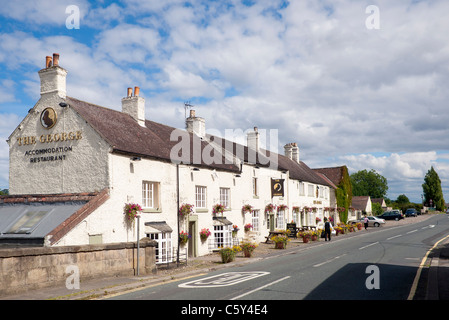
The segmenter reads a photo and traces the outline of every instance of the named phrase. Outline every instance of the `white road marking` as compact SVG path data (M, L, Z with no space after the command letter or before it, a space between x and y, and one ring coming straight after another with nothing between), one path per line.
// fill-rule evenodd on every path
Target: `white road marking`
M405 234L409 234L419 231L417 229L410 231Z
M291 277L289 276L285 276L287 277L282 278L265 285L247 292L231 299L229 300L236 300L243 297L255 292L256 292L274 284L278 283Z
M192 281L178 285L178 287L185 288L202 288L219 287L230 286L259 277L269 274L269 272L257 271L253 272L230 272Z
M359 248L359 250L361 250L374 245L379 244L379 242L375 242L370 244L369 244L365 246Z
M334 258L328 260L318 264L312 266L314 267L318 267L331 262L342 257L346 255L347 254L342 254L342 255L334 257Z
M389 240L400 237L403 235L397 235L392 237L385 239L388 240Z

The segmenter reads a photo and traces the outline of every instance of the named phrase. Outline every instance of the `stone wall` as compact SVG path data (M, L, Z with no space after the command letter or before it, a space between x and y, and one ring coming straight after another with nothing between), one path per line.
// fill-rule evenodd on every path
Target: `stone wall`
M74 276L73 265L79 272L80 287L84 280L100 277L117 276L134 276L137 271L137 244L133 242L125 243L55 247L17 248L10 248L0 249L0 296L8 294L15 294L29 290L60 285L64 286L68 278ZM155 256L156 241L142 240L139 247L139 275L151 274L156 271Z

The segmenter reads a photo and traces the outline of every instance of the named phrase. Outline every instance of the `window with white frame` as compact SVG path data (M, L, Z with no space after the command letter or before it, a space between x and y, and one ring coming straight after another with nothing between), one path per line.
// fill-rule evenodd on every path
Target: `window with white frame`
M220 204L221 204L227 209L231 207L230 198L230 188L220 188Z
M252 218L252 223L251 223L253 226L253 231L257 231L261 230L259 229L260 219L259 221L260 210L254 210L251 212Z
M195 189L195 204L196 208L200 208L203 209L207 207L206 199L206 195L207 189L205 186L196 186Z
M258 179L257 177L253 177L252 181L253 183L253 196L256 197L258 196Z
M300 182L299 185L299 194L300 196L304 196L305 194L305 184L302 182Z
M151 208L156 209L160 208L159 197L159 186L160 186L159 182L142 181L142 207L145 208Z
M279 210L276 217L276 228L280 229L284 229L284 210Z
M225 247L229 247L233 244L231 243L232 235L232 229L231 225L216 225L218 226L214 226L214 249L224 248Z
M312 184L308 184L308 192L307 196L309 197L313 197L314 195L314 185Z
M166 232L162 232L158 233L150 233L146 235L152 240L154 240L158 243L155 249L156 261L157 264L164 263L172 262L173 258L173 253L172 240L171 233Z

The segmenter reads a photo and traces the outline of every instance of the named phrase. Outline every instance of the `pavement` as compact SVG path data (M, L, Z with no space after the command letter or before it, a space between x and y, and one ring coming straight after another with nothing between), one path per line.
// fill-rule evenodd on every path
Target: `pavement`
M199 257L192 258L185 263L178 265L174 264L170 266L164 265L159 266L155 274L141 276L113 277L85 280L81 279L80 289L69 289L64 285L27 291L19 294L0 296L0 300L91 300L108 298L128 291L132 291L193 277L213 271L247 264L276 255L288 254L292 250L299 246L311 247L324 242L323 240L303 244L301 239L292 239L285 250L274 249L274 244L260 243L251 258L245 258L240 252L234 262L223 264L220 257L217 253ZM422 270L418 285L413 300L449 300L449 237L433 248L426 260L422 264ZM356 236L361 232L375 232L376 228L367 228L369 229L337 236L332 239Z

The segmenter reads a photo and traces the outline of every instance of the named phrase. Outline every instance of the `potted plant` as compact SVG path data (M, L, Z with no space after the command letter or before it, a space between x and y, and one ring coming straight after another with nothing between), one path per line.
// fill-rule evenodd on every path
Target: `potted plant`
M221 257L223 263L228 263L234 261L235 259L236 252L238 252L242 250L240 246L235 246L231 247L226 247L219 250Z
M239 230L239 229L237 225L233 225L232 228L233 228L232 231L232 237L234 238L236 237Z
M253 243L247 242L243 242L240 246L243 252L245 257L251 257L254 250L256 249L257 245Z
M250 212L254 209L253 208L251 205L247 204L246 204L242 206L242 214L248 213L252 213Z
M202 242L205 242L211 234L210 230L206 228L203 228L200 232L200 238Z
M363 225L361 224L363 223L358 222L357 224L357 228L358 230L362 230Z
M124 212L126 219L127 222L132 224L137 216L139 215L142 210L141 206L138 204L131 203L127 203L124 207Z
M220 204L215 204L213 207L213 214L219 214L217 213L223 214L225 208L224 205Z
M244 228L245 232L246 232L250 231L253 227L253 225L249 223L245 225Z
M179 234L179 241L181 245L185 245L188 241L191 236L190 236L188 232L181 231Z
M286 234L282 234L274 236L270 239L275 243L275 249L285 249L287 245L287 244L290 240Z
M321 233L318 229L317 231L313 231L309 232L311 233L311 239L312 241L316 241L318 240Z
M321 219L318 217L316 217L316 223L317 225L320 221L321 223Z
M308 243L311 237L311 235L310 231L300 231L299 233L298 231L297 237L301 237L303 239L303 243Z
M179 212L179 214L181 218L184 218L191 214L193 212L193 208L194 206L190 204L184 204L180 207Z

